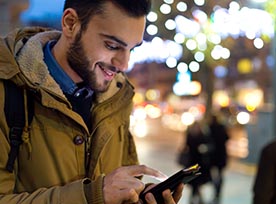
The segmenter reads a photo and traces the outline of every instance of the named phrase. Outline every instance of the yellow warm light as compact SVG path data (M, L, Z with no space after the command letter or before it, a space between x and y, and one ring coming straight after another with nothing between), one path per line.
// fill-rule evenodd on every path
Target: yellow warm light
M193 114L188 112L184 112L181 116L181 121L184 125L188 126L194 123L195 119Z
M149 104L147 106L146 104L145 110L147 114L150 118L156 118L160 117L162 113L160 108L157 107L153 105Z
M190 86L191 95L196 95L200 94L202 88L200 82L196 81L192 81L191 83L190 81L189 88Z
M252 72L253 67L252 62L248 59L242 59L238 62L237 66L237 70L238 68L239 73L244 74Z
M135 93L134 98L133 96L133 100L134 104L142 104L140 103L144 102L144 98L143 94L139 93Z
M157 100L159 97L159 92L158 91L153 89L149 89L146 93L146 98L151 101Z
M250 107L251 110L254 106L256 108L263 104L263 91L260 89L241 89L238 94L238 102L246 107Z
M230 102L229 96L228 96L227 92L223 91L215 91L213 97L214 102L220 106L222 107L226 107L229 106Z
M246 109L250 112L252 112L256 110L256 106L248 105L246 105Z

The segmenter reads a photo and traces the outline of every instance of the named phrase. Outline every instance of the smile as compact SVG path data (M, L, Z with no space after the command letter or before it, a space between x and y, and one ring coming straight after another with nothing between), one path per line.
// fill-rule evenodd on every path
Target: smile
M99 64L99 68L101 69L104 74L105 78L108 80L112 80L116 73L116 72L113 71L109 69L104 67Z

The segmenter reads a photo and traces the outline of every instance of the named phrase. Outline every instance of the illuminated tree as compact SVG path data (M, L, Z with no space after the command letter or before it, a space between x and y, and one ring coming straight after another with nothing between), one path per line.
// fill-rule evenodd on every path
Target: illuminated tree
M199 70L192 73L192 78L201 82L203 88L203 92L206 93L206 116L208 116L213 107L212 98L215 84L214 83L217 78L214 74L217 71L225 75L220 79L225 84L219 88L225 89L227 86L230 91L234 83L237 79L245 80L250 79L253 75L261 71L266 74L258 77L256 81L262 88L266 89L270 86L271 80L269 72L269 67L265 61L270 49L271 32L269 29L272 24L268 15L260 9L251 9L246 7L247 0L239 3L232 1L206 1L202 0L186 1L165 0L163 1L154 1L153 10L151 14L154 18L148 18L149 21L147 27L146 39L150 40L157 36L165 40L168 39L179 43L183 48L183 54L177 63L185 63L191 72L191 63L198 66ZM268 7L275 12L275 1L270 1ZM261 67L256 68L258 63Z

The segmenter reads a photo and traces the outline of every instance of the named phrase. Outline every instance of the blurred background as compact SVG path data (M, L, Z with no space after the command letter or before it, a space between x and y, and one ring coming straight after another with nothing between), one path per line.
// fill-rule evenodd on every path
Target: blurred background
M252 197L252 188L261 149L275 137L275 84L275 22L276 0L270 0L177 0L154 0L152 10L147 17L147 23L143 45L135 49L132 53L127 74L130 80L136 88L136 94L134 100L135 107L131 116L131 131L135 137L141 162L158 169L169 175L180 169L180 165L176 162L178 153L185 143L185 139L187 127L197 121L207 124L211 114L219 115L219 119L227 128L230 138L227 142L228 163L224 173L225 180L223 184L221 204L250 204ZM63 0L0 0L0 35L4 36L14 29L25 26L38 25L59 29L63 6ZM205 203L211 203L214 192L212 185L207 183L200 188L203 193ZM180 204L189 203L190 187L187 186ZM147 182L153 178L145 178Z

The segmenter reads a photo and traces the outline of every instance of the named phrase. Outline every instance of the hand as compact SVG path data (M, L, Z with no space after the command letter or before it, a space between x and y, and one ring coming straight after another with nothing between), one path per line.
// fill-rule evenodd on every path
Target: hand
M170 190L168 189L162 192L162 193L164 200L164 204L174 204L178 203L182 196L182 193L184 188L184 184L182 182L176 189L173 194L172 194ZM147 193L145 197L147 204L160 204L162 203L157 203L152 193ZM146 189L148 190L156 185L151 185L153 186L150 186Z
M147 175L155 177L164 177L164 175L160 172L144 165L135 165L133 166L129 166L121 167L115 170L109 174L105 176L104 181L103 188L104 200L105 204L138 203L139 199L139 194L144 190L145 186L143 182L139 178L135 178L143 175Z

